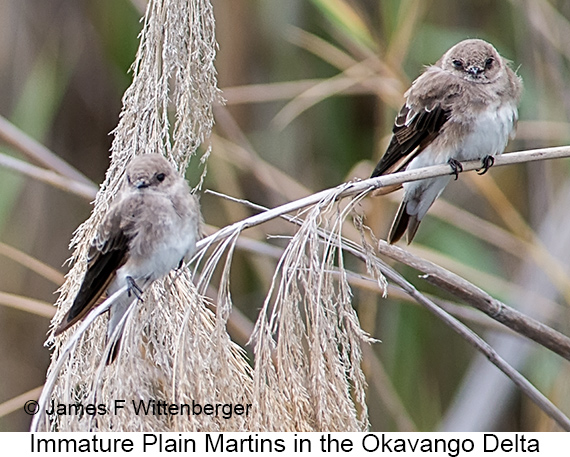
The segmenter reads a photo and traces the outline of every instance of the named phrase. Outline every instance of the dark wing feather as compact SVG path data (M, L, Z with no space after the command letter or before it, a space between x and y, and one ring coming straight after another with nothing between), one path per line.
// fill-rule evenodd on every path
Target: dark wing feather
M403 106L396 119L393 129L393 135L385 154L379 162L370 177L375 177L399 171L404 170L409 162L437 137L446 121L450 118L450 110L444 109L438 104L430 108L423 108L420 112L415 112L407 105Z
M60 334L80 320L94 307L99 299L106 290L114 278L117 270L124 264L127 258L128 246L128 238L122 230L117 230L112 237L109 237L103 245L93 244L89 253L89 264L79 291L77 294L71 307L55 331L55 335Z

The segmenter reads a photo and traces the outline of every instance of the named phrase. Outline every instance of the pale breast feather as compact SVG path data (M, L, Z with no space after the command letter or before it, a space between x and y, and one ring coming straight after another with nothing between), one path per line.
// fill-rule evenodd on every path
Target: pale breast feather
M458 152L457 159L462 161L465 160L476 160L488 155L494 156L503 153L511 134L514 129L517 114L512 105L507 104L499 107L492 106L480 113L474 120L471 133L467 135Z

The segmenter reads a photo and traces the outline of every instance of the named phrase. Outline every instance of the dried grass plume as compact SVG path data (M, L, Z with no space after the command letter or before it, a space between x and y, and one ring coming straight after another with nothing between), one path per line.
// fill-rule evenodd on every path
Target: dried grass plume
M232 342L225 329L232 303L229 280L232 256L242 226L233 227L226 238L205 245L196 263L202 274L193 282L194 273L187 267L154 284L134 307L128 318L123 339L123 350L117 363L105 367L105 316L98 316L85 332L76 336L73 329L56 338L51 334L46 343L54 349L43 398L44 404L57 403L106 404L110 414L91 416L37 414L31 430L58 431L228 431L320 430L359 431L369 426L364 396L365 382L361 366L360 344L370 340L362 331L352 304L344 266L339 231L350 209L341 210L335 198L330 196L305 211L305 220L285 251L257 324L254 337L255 361L251 368L241 348ZM133 67L133 82L125 94L119 124L115 130L109 169L97 195L91 217L79 227L72 240L71 268L61 289L53 325L57 324L71 304L85 272L87 252L96 230L120 186L126 164L135 154L162 153L183 173L190 162L205 169L196 188L201 187L209 152L208 141L213 124L212 105L220 100L214 65L216 47L213 11L209 0L150 0L146 11L140 45ZM253 413L228 420L216 415L135 415L130 402L141 400L182 404L229 403L253 404ZM204 295L216 268L223 267L215 314L209 308ZM125 409L115 414L113 401L126 400ZM323 240L323 233L331 233L330 238ZM198 147L204 152L199 158Z

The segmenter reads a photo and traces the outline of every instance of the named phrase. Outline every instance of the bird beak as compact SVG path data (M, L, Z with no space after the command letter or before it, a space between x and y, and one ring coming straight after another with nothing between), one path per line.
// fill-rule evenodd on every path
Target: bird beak
M141 178L135 181L135 187L139 189L148 187L149 186L149 182L146 180Z
M467 71L470 75L477 76L483 72L483 69L479 67L475 66L472 66L468 68Z

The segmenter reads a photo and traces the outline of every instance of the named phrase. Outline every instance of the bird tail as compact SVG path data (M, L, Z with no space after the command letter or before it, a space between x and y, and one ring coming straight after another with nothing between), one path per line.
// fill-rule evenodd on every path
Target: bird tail
M119 329L119 332L115 340L110 342L111 346L111 348L108 356L106 361L106 365L111 365L116 359L119 353L120 349L121 342L124 329L124 324L123 324L121 329ZM107 341L107 344L109 344L109 341Z
M403 199L390 229L387 239L389 244L393 244L400 240L407 230L407 244L411 243L417 231L421 221L416 217L418 216L408 214L406 207L407 207L407 203L406 199Z
M111 345L110 351L106 363L108 365L112 364L116 359L120 350L121 342L125 327L127 318L126 314L133 300L137 300L137 297L133 298L124 293L113 306L112 305L109 311L109 320L107 326L107 332L106 339L107 345Z

